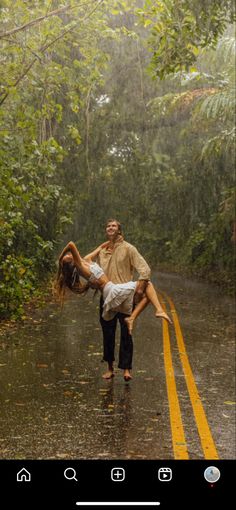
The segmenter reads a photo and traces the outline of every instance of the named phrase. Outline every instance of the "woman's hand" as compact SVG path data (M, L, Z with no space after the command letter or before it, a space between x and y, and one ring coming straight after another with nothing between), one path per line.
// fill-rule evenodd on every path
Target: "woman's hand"
M107 247L108 247L108 246L110 242L111 241L107 241L103 243L100 245L101 250L102 249L103 249Z

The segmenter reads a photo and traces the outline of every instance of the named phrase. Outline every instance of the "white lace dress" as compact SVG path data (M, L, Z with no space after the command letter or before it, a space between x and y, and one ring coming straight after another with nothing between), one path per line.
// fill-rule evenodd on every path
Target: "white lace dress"
M117 312L120 312L129 315L131 315L133 307L133 300L137 282L130 281L126 283L116 284L108 282L103 289L103 297L104 301L103 308L103 313L102 315L103 319L108 321L114 318Z
M129 315L131 315L133 307L133 300L137 282L129 281L130 282L116 284L110 281L104 286L102 291L104 303L103 306L103 312L102 316L104 320L108 321L113 319L117 312L120 312ZM96 279L98 279L105 274L101 267L96 263L91 263L90 265L91 275L89 279L91 283Z

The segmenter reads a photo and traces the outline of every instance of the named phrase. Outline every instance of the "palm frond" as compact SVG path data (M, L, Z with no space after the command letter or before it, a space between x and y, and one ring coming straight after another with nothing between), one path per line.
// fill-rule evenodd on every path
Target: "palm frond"
M218 135L214 137L209 139L204 145L202 150L201 157L202 160L206 160L209 158L219 157L218 156L223 153L227 153L229 156L232 152L232 156L234 159L235 148L236 128L235 126L230 130L222 130Z
M211 95L203 99L201 103L199 108L195 112L197 117L200 117L214 120L217 119L224 120L222 121L233 119L236 104L235 93L234 89L231 87L212 95Z

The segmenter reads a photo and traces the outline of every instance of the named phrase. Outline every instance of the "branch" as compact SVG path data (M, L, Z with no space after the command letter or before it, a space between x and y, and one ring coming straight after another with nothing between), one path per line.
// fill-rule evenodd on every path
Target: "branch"
M98 6L102 4L104 0L99 0L96 4L96 6L86 15L80 20L74 24L73 25L73 26L66 30L52 41L46 45L42 46L38 51L38 52L43 53L51 46L60 39L64 37L64 36L75 28L79 23L87 20L93 13L98 7ZM37 61L39 57L37 54L37 56L27 67L24 71L18 78L12 87L16 87L20 82L28 73L36 61ZM9 94L9 91L5 93L0 101L0 106L4 103L7 98Z
M86 6L90 3L94 3L92 2L87 2L74 6L66 6L62 8L52 11L47 14L43 16L41 16L21 26L8 31L4 33L0 33L0 39L2 39L6 37L7 36L11 35L28 28L40 22L49 17L57 15L68 10L72 10L78 7L80 7L86 5Z
M56 42L62 38L68 33L72 31L79 23L87 20L93 13L101 3L103 3L104 0L99 0L94 8L86 15L80 20L73 25L73 26L66 30L56 38L52 41L46 45L40 48L42 49L38 50L42 53L44 52L51 46Z
M39 59L39 60L42 64L43 60L38 54L37 56L37 53L32 50L29 46L26 46L29 51L38 59Z

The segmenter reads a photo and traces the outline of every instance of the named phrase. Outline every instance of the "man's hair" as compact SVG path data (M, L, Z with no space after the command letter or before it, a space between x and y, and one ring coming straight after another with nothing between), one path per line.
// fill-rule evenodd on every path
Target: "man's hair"
M117 219L111 218L112 219L108 219L106 223L106 228L108 224L111 223L115 222L117 225L119 229L119 233L122 234L122 228L121 224Z

